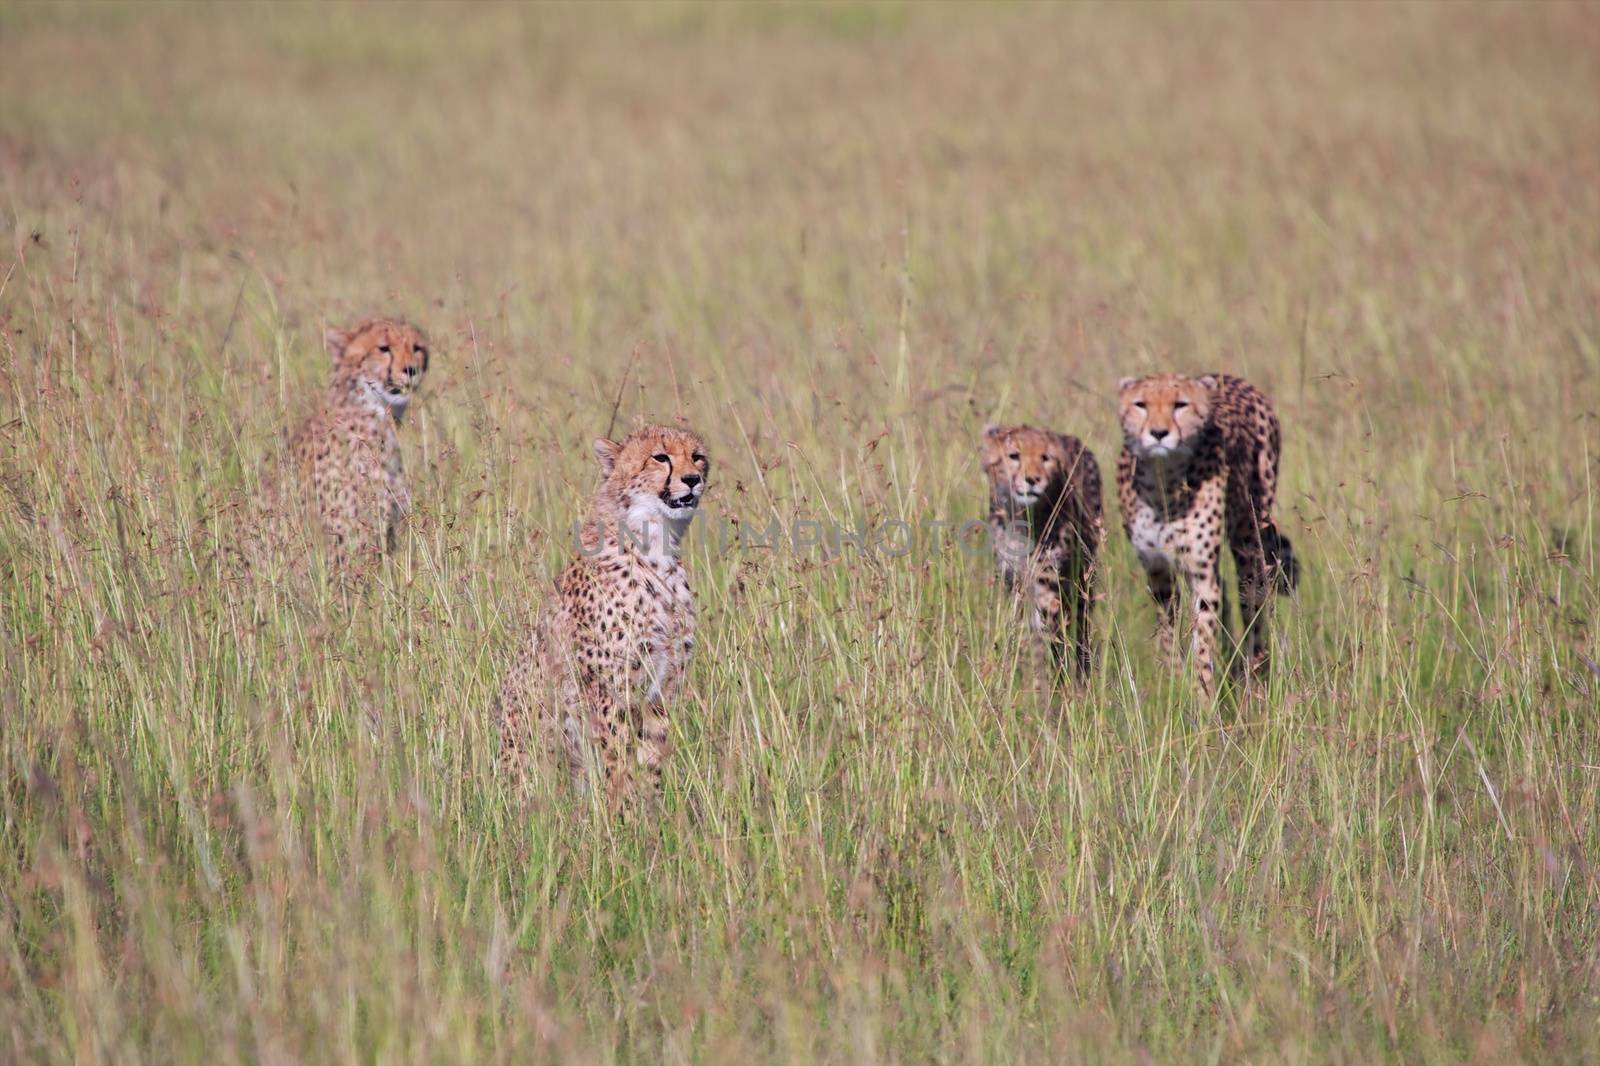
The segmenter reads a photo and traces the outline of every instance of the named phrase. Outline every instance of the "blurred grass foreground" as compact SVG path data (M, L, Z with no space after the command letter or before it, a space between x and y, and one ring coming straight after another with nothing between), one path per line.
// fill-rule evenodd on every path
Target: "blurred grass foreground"
M0 1060L11 1062L1600 1061L1600 616L1595 529L1600 357L1600 10L1593 5L637 6L40 5L0 2L0 921ZM902 554L694 540L701 634L657 821L615 828L549 785L526 799L498 775L489 701L506 657L549 588L595 476L588 441L654 419L683 418L706 433L715 467L704 523L960 521L983 515L976 435L986 420L1030 421L1082 436L1109 473L1119 446L1115 381L1158 368L1239 372L1271 394L1285 426L1281 518L1306 563L1300 592L1277 607L1271 684L1204 709L1150 646L1155 612L1113 517L1093 683L1051 705L1031 684L1026 639L985 558L944 543ZM327 375L320 332L378 312L409 316L436 339L432 373L402 435L417 508L395 552L352 594L314 556L243 562L252 493Z

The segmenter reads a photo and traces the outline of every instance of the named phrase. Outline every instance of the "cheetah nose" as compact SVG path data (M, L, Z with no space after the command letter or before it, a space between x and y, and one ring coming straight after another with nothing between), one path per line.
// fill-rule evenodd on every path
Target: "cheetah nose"
M697 474L686 474L681 476L681 480L685 486L691 489L702 481L702 477Z
M1150 435L1155 441L1160 441L1166 438L1169 434L1169 430L1165 429L1150 429Z
M1025 477L1025 481L1029 486L1033 486L1037 484L1039 480L1038 476L1027 475Z

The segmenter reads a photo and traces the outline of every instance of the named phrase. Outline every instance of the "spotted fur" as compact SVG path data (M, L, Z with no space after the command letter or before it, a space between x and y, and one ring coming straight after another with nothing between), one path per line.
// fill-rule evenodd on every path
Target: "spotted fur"
M990 488L989 520L996 561L1009 591L1028 604L1030 626L1048 652L1056 677L1065 676L1069 630L1073 649L1072 669L1080 681L1088 675L1092 664L1091 625L1097 555L1103 534L1101 473L1094 457L1077 438L1025 425L984 429L979 454Z
M397 532L409 512L411 499L403 468L397 429L429 366L429 346L420 329L402 322L381 319L363 322L352 330L328 329L324 344L334 363L330 381L317 406L291 438L281 466L267 476L265 494L275 525L309 525L323 534L338 565L392 550Z
M603 476L581 530L578 556L562 572L532 631L507 670L497 701L503 764L525 782L541 752L564 757L574 788L583 795L596 772L603 779L606 800L613 813L631 811L640 795L634 770L643 771L648 800L658 795L669 750L669 713L683 686L694 643L695 613L688 575L679 558L679 546L707 486L710 466L702 440L690 431L651 425L618 442L602 438L593 443Z
M1118 398L1125 443L1118 464L1118 491L1124 526L1148 576L1150 590L1161 611L1159 635L1163 648L1169 651L1177 612L1175 579L1182 577L1193 602L1194 618L1191 647L1201 690L1207 697L1214 692L1216 648L1219 631L1226 623L1218 566L1224 531L1236 563L1244 625L1243 651L1253 673L1264 673L1268 658L1266 635L1271 591L1293 588L1299 571L1290 543L1277 528L1273 516L1280 451L1280 424L1267 398L1247 382L1228 375L1183 376L1171 373L1121 381Z

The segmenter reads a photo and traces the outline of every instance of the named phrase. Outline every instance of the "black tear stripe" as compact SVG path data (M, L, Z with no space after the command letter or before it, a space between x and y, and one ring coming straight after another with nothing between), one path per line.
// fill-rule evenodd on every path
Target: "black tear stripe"
M671 483L673 475L673 463L669 453L666 463L667 473L664 481L663 488L659 494L659 498L664 502L672 506L673 502L671 490Z

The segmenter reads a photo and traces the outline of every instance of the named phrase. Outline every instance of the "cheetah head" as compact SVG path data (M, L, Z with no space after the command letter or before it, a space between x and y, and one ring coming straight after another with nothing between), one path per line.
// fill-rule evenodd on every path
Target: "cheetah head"
M980 450L980 458L991 485L1001 499L1021 508L1030 508L1042 499L1051 500L1058 498L1069 474L1069 458L1061 437L1056 433L1027 426L990 426L984 429Z
M429 353L427 340L417 327L395 320L380 319L366 321L350 330L330 328L324 334L325 345L335 364L334 381L360 390L364 396L382 405L399 420L428 369Z
M1188 453L1210 420L1212 393L1218 382L1213 375L1190 377L1172 373L1163 373L1139 379L1123 378L1119 384L1119 408L1126 443L1136 456L1159 459Z
M635 431L619 442L600 437L592 444L602 472L601 493L615 499L633 530L647 534L658 527L680 535L692 518L708 484L709 463L703 441L692 431L656 425Z

